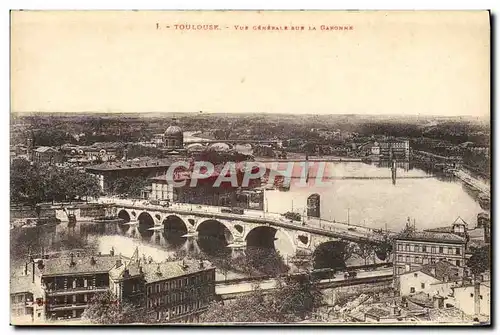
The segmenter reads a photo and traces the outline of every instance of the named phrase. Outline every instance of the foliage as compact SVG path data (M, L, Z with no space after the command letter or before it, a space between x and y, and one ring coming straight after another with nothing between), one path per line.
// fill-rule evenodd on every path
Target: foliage
M100 194L100 188L98 180L95 176L68 168L63 168L45 165L37 166L31 165L28 161L21 159L16 159L11 164L10 190L11 194L11 201L15 203L26 203L33 206L39 202L50 201L71 201L77 198L85 199L98 197Z
M353 253L364 259L364 265L368 264L369 257L373 256L374 253L376 248L374 244L368 243L360 243L355 246Z
M490 269L490 247L491 246L488 245L478 248L475 247L471 248L472 254L470 258L468 259L466 264L471 270L472 274L476 276L481 274L489 269Z
M129 145L127 148L127 159L132 159L142 157L151 157L160 158L164 156L164 154L161 149L154 147L150 147L141 145L133 144L134 145Z
M108 325L129 323L134 322L132 315L137 315L132 305L125 303L120 303L111 291L107 291L102 293L97 293L90 301L88 306L84 311L81 319L94 324L99 324Z
M335 269L346 269L346 261L351 258L354 253L356 247L355 244L344 241L336 241L322 244L315 250L314 254L313 267L316 269L330 268Z
M253 322L262 323L285 323L296 322L302 320L308 316L323 303L323 295L309 276L301 276L285 280L281 279L277 279L278 283L277 288L269 294L265 295L258 289L253 291L248 295L238 298L233 302L228 302L227 305L219 303L213 303L205 313L201 317L201 322L212 323L249 323Z
M139 197L143 188L149 185L149 182L144 178L138 177L124 176L118 178L113 181L109 189L112 194L126 194L130 197Z

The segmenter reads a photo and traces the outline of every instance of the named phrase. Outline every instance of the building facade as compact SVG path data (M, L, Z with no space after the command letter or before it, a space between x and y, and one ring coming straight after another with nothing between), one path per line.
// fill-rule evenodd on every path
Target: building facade
M395 239L393 249L394 284L395 288L399 288L399 276L403 273L416 270L425 265L430 264L435 264L440 261L447 261L458 268L461 276L464 274L466 241L464 237L449 233L419 232L410 232Z
M207 310L209 303L215 298L215 268L205 261L184 261L180 262L172 262L152 263L144 265L145 271L146 305L145 308L147 317L150 321L163 322L174 322L178 323L187 322L198 322L200 314Z

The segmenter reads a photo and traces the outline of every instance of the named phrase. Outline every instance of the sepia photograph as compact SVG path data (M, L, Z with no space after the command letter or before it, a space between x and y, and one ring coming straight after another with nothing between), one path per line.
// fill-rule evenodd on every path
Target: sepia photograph
M491 326L491 215L490 11L89 11L11 10L10 15L10 320L11 326L188 325L423 326Z

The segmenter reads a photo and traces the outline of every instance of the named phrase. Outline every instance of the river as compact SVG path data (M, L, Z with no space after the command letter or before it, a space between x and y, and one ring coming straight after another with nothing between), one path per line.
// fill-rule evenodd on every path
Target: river
M327 185L316 184L313 171L307 187L300 187L294 179L289 191L269 190L265 191L265 206L268 212L283 213L291 210L303 214L306 209L307 198L312 194L316 193L320 195L321 218L328 220L334 220L358 225L397 231L403 228L409 218L416 224L417 230L450 225L460 215L471 227L475 227L477 214L483 211L474 198L465 188L460 181L435 177L420 169L411 167L407 162L398 164L396 183L391 178L391 170L387 165L356 162L327 162L325 170L330 178ZM151 237L142 237L135 226L125 229L116 224L98 224L79 222L73 227L65 223L50 227L22 228L11 230L12 260L23 259L29 250L38 254L43 246L46 251L56 251L74 248L90 248L95 252L108 253L111 248L127 256L131 255L136 246L140 249L138 253L150 256L156 261L160 261L173 254L175 250L198 248L198 243L181 237L158 233ZM275 247L285 257L291 253L292 249L290 242L286 236L278 231L275 241Z

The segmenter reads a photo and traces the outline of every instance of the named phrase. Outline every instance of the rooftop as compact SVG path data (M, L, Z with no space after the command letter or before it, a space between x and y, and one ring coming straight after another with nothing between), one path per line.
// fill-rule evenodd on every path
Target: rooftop
M86 168L87 170L100 171L111 171L122 170L141 169L148 168L167 167L171 166L177 159L169 158L155 159L149 158L151 159L145 159L132 161L110 162L106 162L101 164L90 166Z
M463 244L466 242L464 238L454 234L450 233L435 232L423 231L411 231L398 237L397 240L419 241L438 242L442 242L459 244Z
M73 265L71 265L71 257L62 257L45 260L43 261L44 267L41 272L43 277L50 276L82 274L87 273L100 273L109 272L116 264L117 259L122 261L123 257L119 255L102 255L100 256L96 255L92 256L88 255L78 257L74 256L73 259Z
M56 150L51 147L45 146L41 146L43 147L39 147L34 150L36 152L42 153L49 152L57 152L57 150Z
M159 263L150 263L142 265L145 278L147 283L151 283L168 279L182 276L213 268L212 264L208 261L186 260L184 261L167 261ZM203 266L201 267L201 263Z
M10 294L22 293L27 292L33 292L35 287L35 285L32 281L32 275L30 274L31 275L12 277L10 280Z

